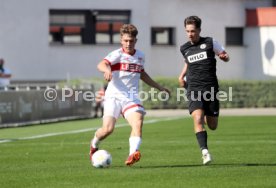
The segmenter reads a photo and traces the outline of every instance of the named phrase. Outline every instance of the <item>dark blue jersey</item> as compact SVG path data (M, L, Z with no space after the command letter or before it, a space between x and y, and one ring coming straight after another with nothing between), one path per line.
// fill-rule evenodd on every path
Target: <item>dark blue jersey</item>
M211 91L212 86L216 92L218 89L218 82L216 72L216 64L215 53L213 49L213 39L209 37L200 37L200 40L196 43L192 45L190 41L181 46L180 50L188 66L186 76L188 84L188 91Z

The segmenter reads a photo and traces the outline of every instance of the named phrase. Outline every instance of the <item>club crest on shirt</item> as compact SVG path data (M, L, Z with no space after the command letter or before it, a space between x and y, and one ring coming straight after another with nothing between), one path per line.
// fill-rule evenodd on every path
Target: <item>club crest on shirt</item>
M200 49L205 49L206 48L206 44L201 44L200 47Z

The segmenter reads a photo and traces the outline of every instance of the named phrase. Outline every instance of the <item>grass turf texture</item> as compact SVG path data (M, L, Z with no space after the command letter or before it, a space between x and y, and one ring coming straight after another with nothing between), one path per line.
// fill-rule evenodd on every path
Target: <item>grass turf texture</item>
M128 154L128 140L130 129L129 125L115 129L114 133L101 144L101 148L107 150L112 154L113 162L111 167L106 169L95 169L90 164L88 155L91 136L95 133L92 131L33 139L20 140L20 138L53 133L58 133L97 127L101 124L101 120L84 120L18 128L0 129L0 142L9 138L11 142L0 143L0 182L1 188L24 187L47 187L52 188L89 187L152 187L221 187L225 188L250 187L275 187L276 183L276 117L270 116L260 116L256 117L220 117L219 127L217 131L208 131L209 143L209 148L214 160L210 166L203 166L199 149L193 131L191 118L168 120L156 119L160 122L144 124L143 141L141 148L142 157L140 162L131 167L124 166L124 162ZM120 120L119 124L125 123L124 119Z

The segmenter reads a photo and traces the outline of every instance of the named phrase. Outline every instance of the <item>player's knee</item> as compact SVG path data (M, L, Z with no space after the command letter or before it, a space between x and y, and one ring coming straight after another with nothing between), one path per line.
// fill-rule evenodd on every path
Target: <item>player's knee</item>
M209 126L210 130L216 130L217 128L217 126Z
M142 123L138 123L137 121L137 124L133 126L133 130L134 129L140 132L142 129Z
M139 119L136 123L136 128L137 126L140 130L141 129L143 124L143 120L141 119Z
M207 117L206 120L207 120L207 124L210 130L216 130L218 126L218 118L216 117Z
M209 129L212 130L216 130L217 128L218 127L216 122L215 122L208 124Z
M132 125L132 130L133 134L137 135L141 135L142 133L142 123L137 122L135 125Z
M108 135L112 133L114 129L113 127L109 126L110 127L105 127L103 128L103 132L107 135Z
M193 118L195 123L198 124L203 124L203 117L200 115L194 115Z

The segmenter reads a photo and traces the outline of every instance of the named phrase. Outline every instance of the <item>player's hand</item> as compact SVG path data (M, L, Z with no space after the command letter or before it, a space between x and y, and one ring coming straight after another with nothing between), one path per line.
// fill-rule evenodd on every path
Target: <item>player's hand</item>
M180 76L178 80L179 82L179 86L185 88L186 86L186 81L181 77Z
M229 61L229 56L226 52L222 52L224 53L219 54L219 58L224 61L226 62Z
M179 86L184 88L185 86L185 82L182 78L180 81L179 79Z
M109 70L108 70L104 72L104 78L106 81L110 81L112 78L112 72Z

